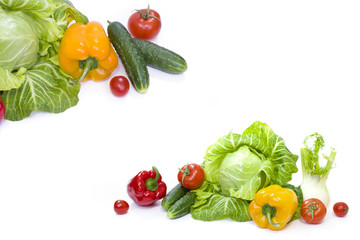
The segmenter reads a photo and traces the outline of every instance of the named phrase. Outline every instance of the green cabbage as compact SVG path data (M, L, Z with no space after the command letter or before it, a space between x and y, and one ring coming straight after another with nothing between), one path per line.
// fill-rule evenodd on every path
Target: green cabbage
M7 110L5 118L11 120L20 120L30 115L32 111L60 112L64 111L68 108L76 105L78 101L79 84L69 84L70 77L63 72L58 63L58 51L61 39L69 23L74 20L85 24L89 20L75 8L68 0L0 0L0 87L1 99L4 103Z
M210 221L228 217L237 221L247 221L251 219L248 213L249 201L253 200L255 195L258 190L271 184L286 185L292 178L292 174L298 171L296 164L298 156L291 153L286 146L284 141L280 136L276 135L272 129L264 123L255 122L241 134L231 132L218 140L217 142L208 148L205 155L203 165L205 172L205 182L202 187L196 190L197 196L197 200L191 211L193 218L208 221Z
M27 68L31 68L35 63L37 59L37 55L39 50L39 39L37 30L35 25L32 21L31 18L24 13L19 11L6 11L0 8L0 27L1 31L0 42L0 65L10 71L17 70L21 67Z
M270 174L272 171L272 165L270 160L266 160L263 155L257 153L247 146L241 146L237 151L227 154L220 165L218 177L222 192L227 195L248 200L252 200L257 190L264 186L269 184L270 180Z

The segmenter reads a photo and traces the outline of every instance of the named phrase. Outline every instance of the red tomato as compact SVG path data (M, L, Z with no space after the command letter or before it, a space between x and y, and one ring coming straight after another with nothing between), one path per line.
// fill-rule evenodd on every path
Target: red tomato
M184 166L179 170L178 175L178 180L184 188L190 189L191 190L196 189L200 187L204 181L205 177L205 173L203 169L200 165L193 163L192 164L188 164Z
M150 40L155 38L158 34L161 28L161 22L159 13L154 10L150 9L148 5L147 9L136 10L136 12L131 15L128 21L128 29L131 34L133 37L142 39L146 40Z
M318 199L314 198L312 198L305 200L302 205L300 212L302 217L307 223L316 224L320 223L324 218L326 214L327 211L326 207L322 201Z
M114 204L114 210L117 214L122 215L127 213L129 209L129 205L126 201L122 200L117 200Z
M0 121L4 118L5 114L5 108L4 104L1 100L0 98Z
M127 78L123 76L114 76L110 81L110 88L112 93L116 96L120 97L124 96L128 93L129 89L129 82Z
M348 205L346 203L342 202L338 202L334 204L333 209L334 212L336 216L340 217L344 217L348 213L349 209Z

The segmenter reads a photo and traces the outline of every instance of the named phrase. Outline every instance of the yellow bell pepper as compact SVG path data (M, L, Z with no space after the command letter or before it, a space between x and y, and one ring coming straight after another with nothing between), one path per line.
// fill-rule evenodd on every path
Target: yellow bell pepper
M75 23L69 26L65 32L60 44L58 56L60 67L67 73L73 77L75 82L92 79L93 80L98 81L107 79L118 66L118 57L111 44L101 24L94 21L88 23L85 25L81 23Z
M278 185L271 185L258 191L255 195L254 200L250 203L249 210L250 215L255 223L262 228L268 228L274 230L279 230L284 228L289 221L290 221L298 206L298 200L297 196L295 192L289 189L283 188Z

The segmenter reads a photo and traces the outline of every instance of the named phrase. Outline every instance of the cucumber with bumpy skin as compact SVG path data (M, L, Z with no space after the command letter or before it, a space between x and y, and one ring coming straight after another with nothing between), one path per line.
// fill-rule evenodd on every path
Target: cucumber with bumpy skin
M197 196L195 192L188 192L188 193L173 204L167 212L167 216L171 219L174 219L179 218L188 214L189 213L190 213L191 208L194 204L196 200Z
M181 198L185 196L190 190L189 190L185 188L179 183L179 184L169 191L163 199L161 203L162 207L166 210L169 210L171 206Z
M130 81L135 89L140 93L145 93L149 86L149 75L145 60L142 54L134 42L130 34L124 26L119 22L111 22L108 26L107 30L109 38L114 48L122 62Z
M178 54L170 50L151 42L141 39L133 38L133 41L136 45L142 54L147 65L165 72L173 74L179 74L185 72L187 69L187 64L184 58Z

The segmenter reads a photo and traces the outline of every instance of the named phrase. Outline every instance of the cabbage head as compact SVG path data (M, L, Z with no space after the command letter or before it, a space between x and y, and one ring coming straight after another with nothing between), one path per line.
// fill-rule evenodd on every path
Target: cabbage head
M228 217L236 221L249 221L251 218L248 212L249 201L253 200L256 193L260 189L272 184L285 185L292 179L292 174L298 171L296 164L298 156L291 153L285 144L285 141L272 130L269 126L262 122L256 121L241 134L231 132L221 138L207 149L202 165L205 171L205 182L199 189L195 190L197 195L197 199L191 211L193 218L206 221L210 221Z
M23 12L19 11L7 11L3 9L0 9L0 33L1 31L0 39L0 66L3 70L0 70L0 76L2 79L0 82L0 90L8 90L14 88L18 88L25 79L24 72L36 63L39 49L39 40L37 28L31 18Z
M1 31L0 42L0 65L10 71L17 70L21 67L27 68L31 68L35 63L37 59L37 55L39 50L39 40L38 33L36 27L34 23L30 17L24 13L19 11L6 11L0 8L0 27Z

